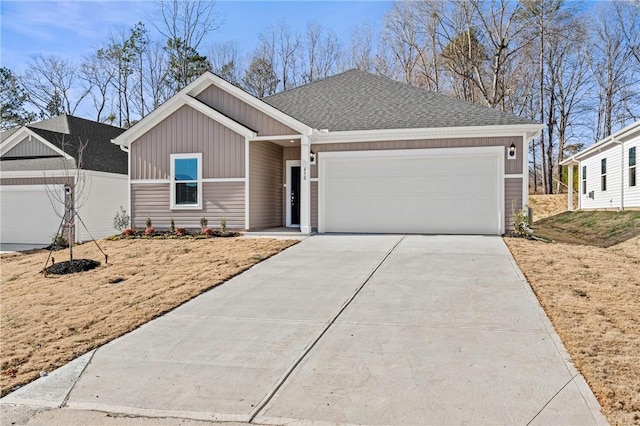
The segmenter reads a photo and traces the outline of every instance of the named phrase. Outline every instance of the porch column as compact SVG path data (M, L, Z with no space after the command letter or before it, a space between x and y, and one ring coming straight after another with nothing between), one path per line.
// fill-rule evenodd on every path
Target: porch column
M569 165L568 166L568 211L572 211L574 210L573 203L573 173L574 165L573 163Z
M310 190L310 140L308 136L301 136L301 165L300 200L301 204L300 209L300 232L307 235L311 233L310 211L310 201L311 203Z

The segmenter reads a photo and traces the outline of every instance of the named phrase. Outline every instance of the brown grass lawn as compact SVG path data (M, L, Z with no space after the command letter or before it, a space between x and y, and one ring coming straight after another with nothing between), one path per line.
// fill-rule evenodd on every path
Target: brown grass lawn
M533 220L535 221L567 211L568 205L567 194L529 194L529 200L528 205L533 209ZM576 195L574 205L577 209L577 197Z
M0 378L2 396L16 386L34 380L42 370L49 372L82 354L132 330L297 242L288 240L229 238L216 238L204 240L139 240L99 241L100 246L109 255L109 265L104 265L104 258L92 242L75 248L74 258L88 258L100 261L103 265L94 270L72 275L44 277L40 272L48 256L47 250L28 254L9 254L0 256L1 266L0 295L1 299L0 332L2 336ZM68 250L53 253L56 262L68 260Z
M559 243L548 243L506 237L506 242L568 350L577 367L581 371L603 407L603 411L610 423L616 425L640 424L640 237L635 237L609 248ZM640 227L634 230L637 236L640 232Z

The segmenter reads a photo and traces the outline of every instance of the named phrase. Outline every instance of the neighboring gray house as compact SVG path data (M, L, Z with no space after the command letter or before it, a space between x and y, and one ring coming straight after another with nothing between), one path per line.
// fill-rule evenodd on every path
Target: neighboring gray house
M502 234L509 228L512 205L519 209L528 202L528 142L540 133L542 125L489 108L476 105L360 71L353 70L260 100L210 73L206 73L113 141L130 152L130 209L135 225L141 228L149 215L155 227L167 227L171 217L177 226L198 227L200 217L206 217L214 225L224 218L230 228L252 230L285 226L300 229L300 233L327 232Z
M640 208L640 184L637 180L640 176L637 165L640 158L640 120L591 145L591 146L565 160L560 163L568 168L569 182L573 182L574 165L578 168L579 209L610 209L623 210L627 208ZM568 210L573 211L573 187L571 187L568 196Z
M64 206L56 200L63 200L64 184L76 189L75 201L78 212L90 232L78 223L75 239L79 242L114 234L113 219L120 206L128 206L128 177L127 154L109 141L123 133L123 129L68 115L62 115L57 117L5 131L0 134L0 199L1 203L0 227L0 242L5 243L20 243L49 244L59 227ZM80 142L85 146L80 160L78 147ZM78 170L79 159L82 163Z

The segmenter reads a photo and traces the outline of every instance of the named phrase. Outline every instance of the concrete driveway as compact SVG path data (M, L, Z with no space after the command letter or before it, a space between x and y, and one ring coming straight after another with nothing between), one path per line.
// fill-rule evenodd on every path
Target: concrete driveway
M333 235L312 237L255 267L217 288L4 398L1 403L66 408L39 415L42 422L53 422L56 415L69 416L70 410L92 410L141 416L276 424L300 422L375 424L606 424L595 397L577 371L502 240L497 237L465 236L383 236Z

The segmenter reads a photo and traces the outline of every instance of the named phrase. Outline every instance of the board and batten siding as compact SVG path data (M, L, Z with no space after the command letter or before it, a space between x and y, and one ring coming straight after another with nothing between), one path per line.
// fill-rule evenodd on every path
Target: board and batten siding
M249 149L249 223L249 228L253 230L283 226L283 187L282 183L283 169L283 147L270 142L251 142Z
M154 229L169 229L170 218L174 219L176 227L199 228L201 216L207 218L211 228L219 228L221 219L226 219L228 229L245 229L245 186L244 182L203 182L203 208L195 210L170 210L170 183L131 184L132 223L139 228L144 228L147 216L151 218Z
M505 232L511 231L513 229L512 224L512 212L521 210L523 207L522 203L523 189L523 185L522 178L507 178L505 181L505 206L504 204L505 212Z
M256 132L261 136L290 135L299 133L241 100L214 85L212 85L197 96L197 98L217 111L238 122Z
M63 185L74 180L73 176L67 177L47 177L19 178L0 178L0 185ZM124 177L126 178L126 174Z
M203 178L245 178L245 140L243 136L236 133L189 106L183 106L131 144L130 149L131 165L130 175L132 180L144 179L145 180L170 179L170 155L180 153L202 153L202 168Z
M6 158L39 157L61 156L60 154L44 144L41 141L28 136L1 157Z
M521 155L523 154L523 137L493 137L471 138L451 138L419 140L384 141L349 143L321 144L312 144L312 148L320 162L322 157L322 152L350 151L392 150L415 149L446 148L481 147L492 146L505 146L505 174L522 174L523 163ZM507 151L512 142L516 145L517 159L513 160L507 159ZM311 165L311 177L317 177L318 170L317 165Z

